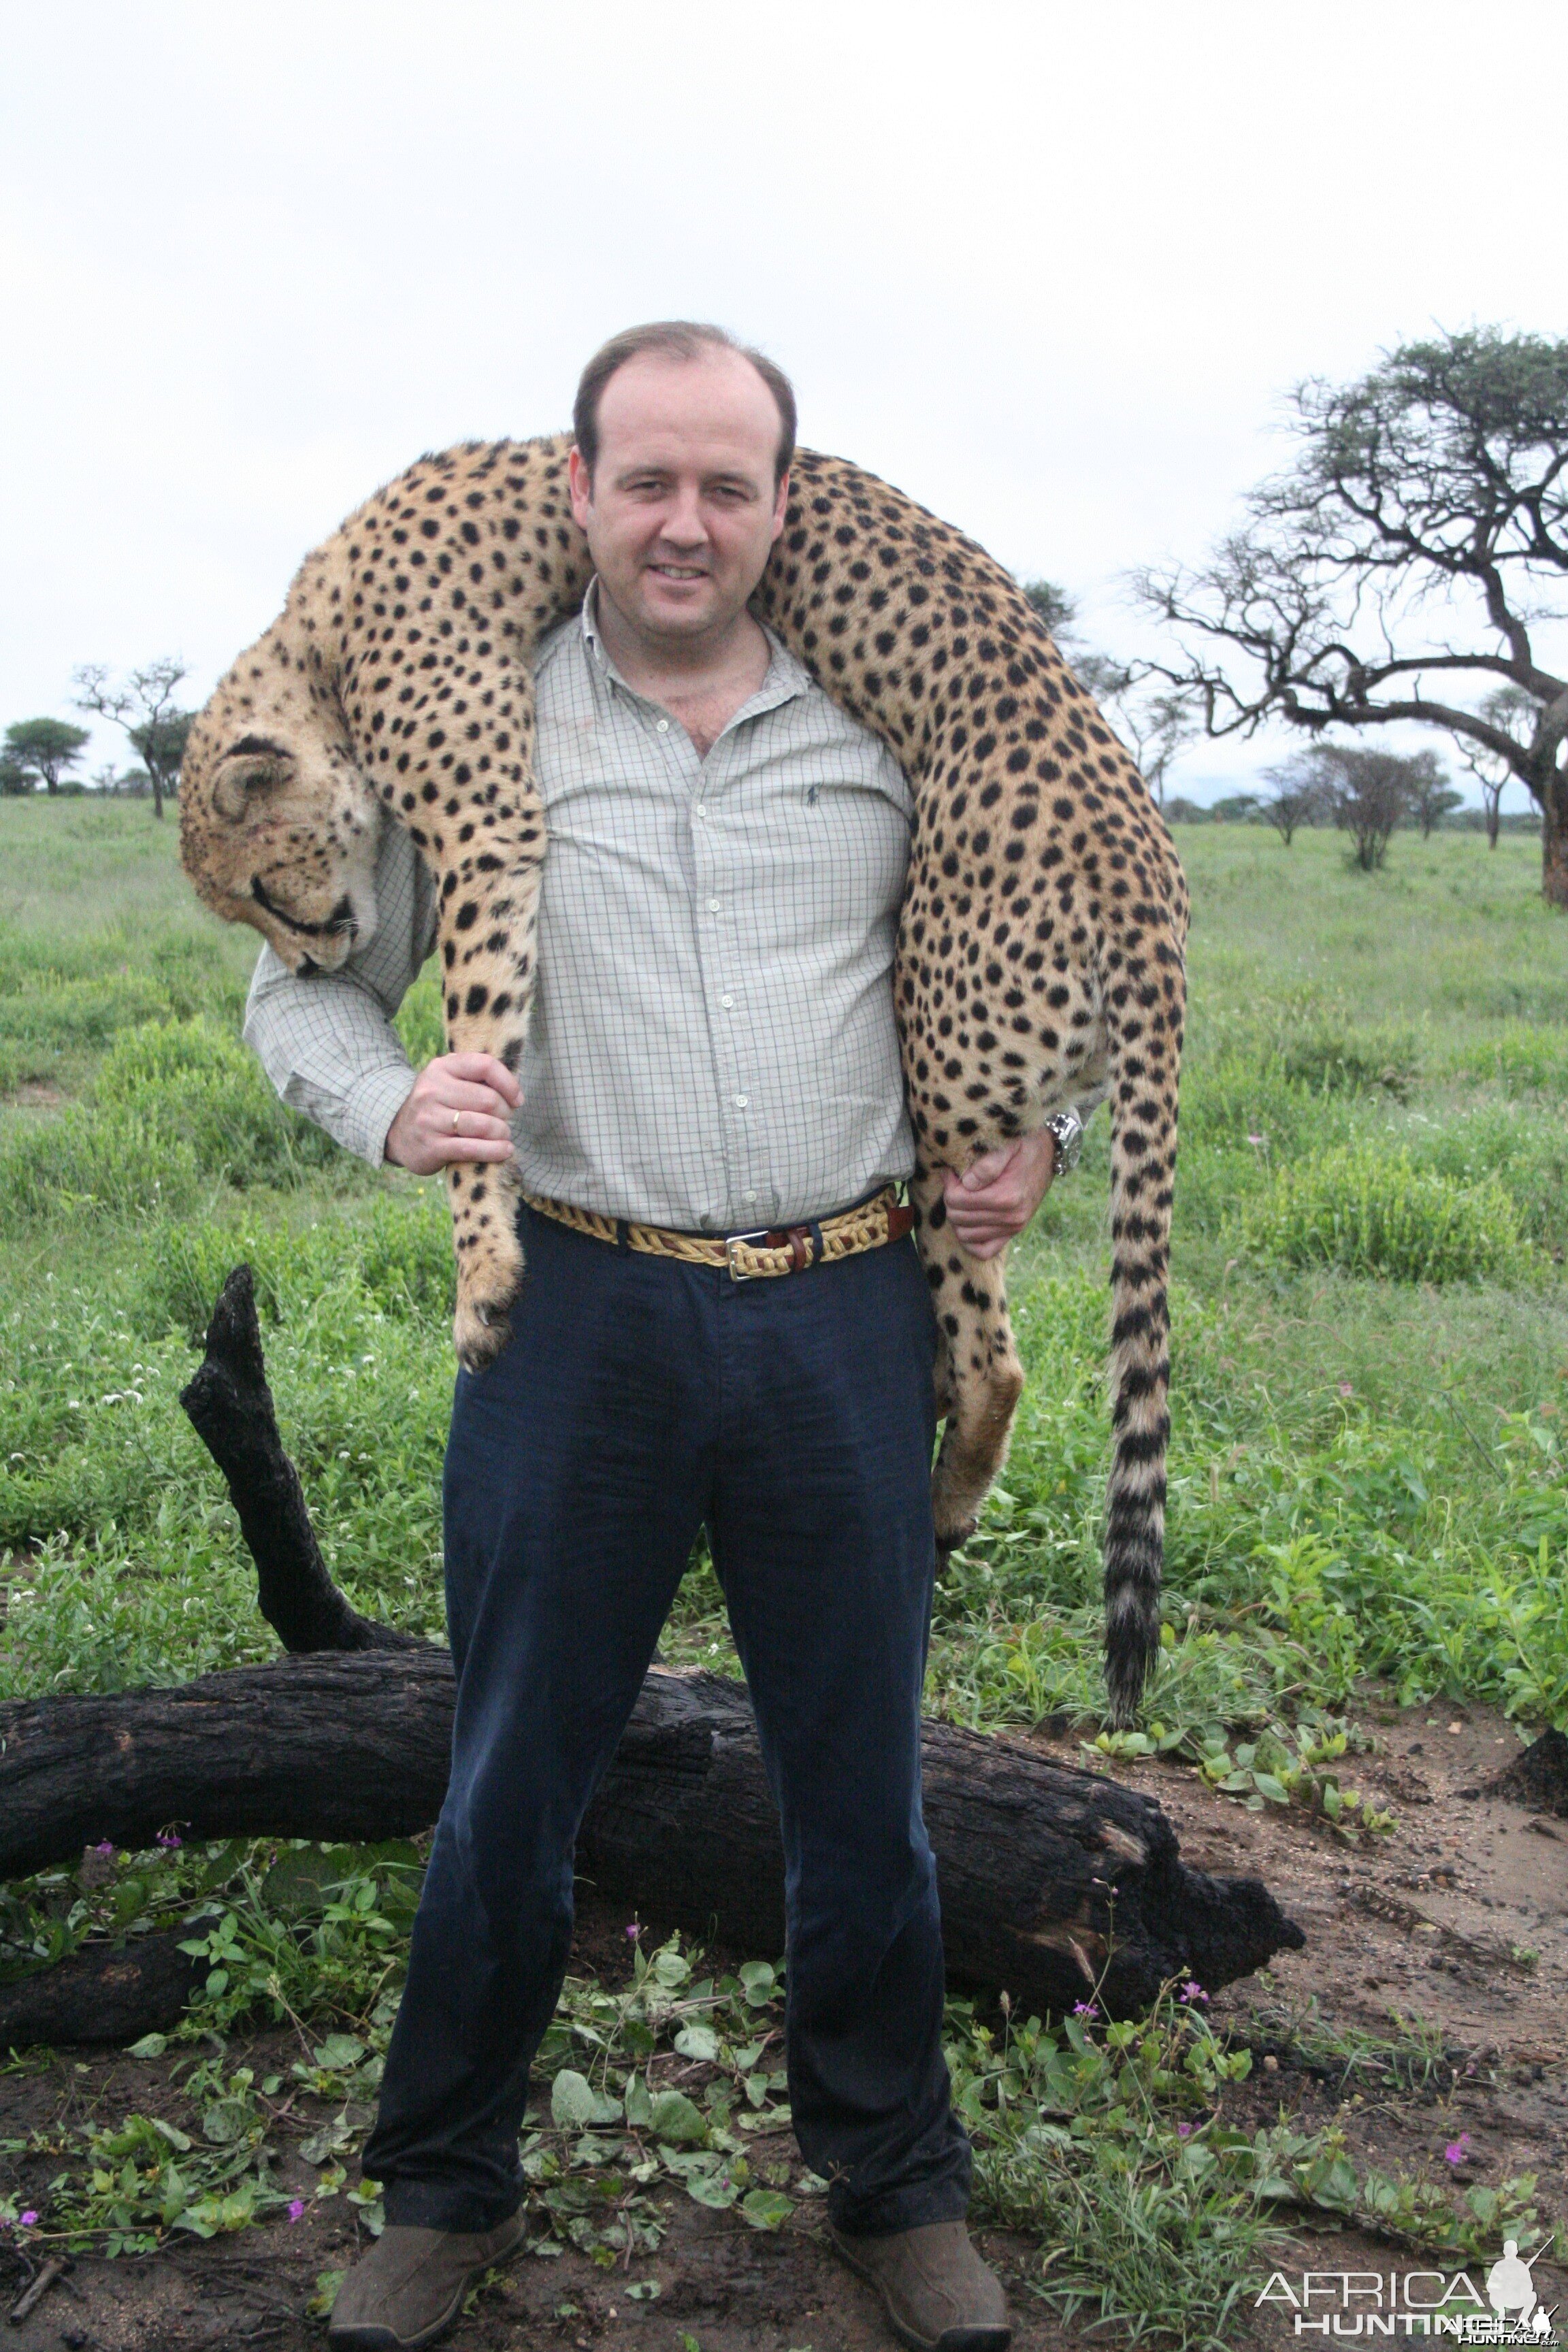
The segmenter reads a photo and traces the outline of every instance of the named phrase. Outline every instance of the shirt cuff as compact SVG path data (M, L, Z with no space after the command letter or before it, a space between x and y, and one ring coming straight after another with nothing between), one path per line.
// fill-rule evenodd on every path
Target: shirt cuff
M384 1163L386 1136L395 1118L411 1093L416 1075L406 1061L380 1066L356 1081L343 1103L342 1122L339 1139L344 1147L377 1168Z

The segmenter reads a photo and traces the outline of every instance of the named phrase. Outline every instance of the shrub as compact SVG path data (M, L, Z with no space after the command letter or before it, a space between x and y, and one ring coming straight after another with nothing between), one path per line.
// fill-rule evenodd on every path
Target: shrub
M1460 1115L1443 1124L1423 1126L1409 1139L1416 1165L1468 1186L1493 1177L1506 1189L1519 1213L1522 1231L1532 1240L1558 1245L1568 1233L1568 1122L1520 1108L1493 1103Z
M204 1222L163 1223L151 1231L132 1306L135 1328L153 1339L173 1331L199 1345L216 1297L230 1270L243 1261L252 1267L258 1311L264 1322L285 1323L306 1318L327 1294L351 1285L374 1309L400 1319L446 1321L455 1304L455 1273L449 1215L440 1189L379 1199L366 1218L325 1220L300 1230Z
M8 1224L37 1218L186 1213L198 1197L200 1171L192 1145L132 1111L107 1120L79 1106L46 1122L21 1128L0 1139L0 1220Z
M187 1022L157 1021L118 1039L103 1063L94 1087L95 1101L111 1118L132 1113L190 1145L203 1174L223 1177L239 1188L255 1181L291 1184L338 1158L337 1148L322 1130L279 1103L255 1055L233 1034L204 1015Z
M412 985L394 1022L407 1054L416 1068L447 1051L439 971L433 961Z
M1468 1047L1454 1064L1455 1076L1500 1083L1510 1097L1532 1092L1568 1097L1568 1034L1558 1029L1543 1029L1522 1025L1507 1027L1500 1036Z
M1513 1200L1495 1175L1471 1184L1415 1164L1406 1150L1394 1154L1363 1141L1315 1153L1300 1164L1279 1171L1268 1192L1241 1212L1245 1244L1258 1255L1295 1266L1336 1265L1350 1273L1433 1283L1520 1276L1527 1261Z

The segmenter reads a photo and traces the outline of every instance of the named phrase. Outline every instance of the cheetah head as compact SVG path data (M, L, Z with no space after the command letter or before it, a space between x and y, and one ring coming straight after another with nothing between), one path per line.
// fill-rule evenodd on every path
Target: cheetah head
M373 937L378 920L374 874L384 812L346 748L331 741L319 726L285 722L277 714L226 713L214 700L194 728L181 772L181 858L199 895L223 919L245 921L261 932L290 971L300 974L334 970Z

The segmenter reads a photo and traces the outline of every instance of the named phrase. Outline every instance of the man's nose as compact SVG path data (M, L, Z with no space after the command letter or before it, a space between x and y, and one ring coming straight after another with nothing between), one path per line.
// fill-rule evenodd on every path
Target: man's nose
M708 535L698 490L694 488L676 492L665 512L661 525L661 535L668 541L685 546L700 545L705 542Z

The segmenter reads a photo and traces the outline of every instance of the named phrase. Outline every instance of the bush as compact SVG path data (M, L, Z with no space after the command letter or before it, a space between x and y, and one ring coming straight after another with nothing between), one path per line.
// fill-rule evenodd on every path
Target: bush
M395 1016L395 1026L416 1069L447 1051L439 969L433 961L414 982Z
M17 1129L0 1144L0 1217L9 1222L59 1213L131 1215L151 1211L184 1215L195 1203L203 1180L294 1187L329 1165L341 1174L354 1170L323 1132L278 1102L256 1058L237 1037L204 1015L189 1022L160 1021L121 1034L104 1058L94 1084L92 1106L76 1106L54 1119Z
M1469 1187L1494 1177L1509 1193L1519 1213L1521 1229L1531 1239L1556 1246L1568 1235L1568 1122L1517 1107L1491 1104L1460 1115L1443 1124L1425 1126L1409 1138L1415 1164Z
M105 1059L94 1087L95 1102L110 1117L134 1114L191 1147L203 1174L224 1177L237 1188L258 1181L289 1185L336 1160L337 1148L322 1130L279 1103L255 1055L235 1035L204 1015L189 1022L156 1022L119 1038Z
M20 1129L0 1139L0 1221L9 1225L29 1219L93 1215L184 1214L194 1206L200 1192L200 1170L191 1144L132 1111L107 1118L78 1107L43 1123Z
M1500 1036L1469 1047L1454 1064L1455 1076L1500 1083L1510 1097L1532 1092L1568 1097L1568 1034L1560 1030L1521 1026L1506 1028Z
M1181 1078L1180 1132L1184 1149L1200 1146L1247 1153L1259 1170L1353 1138L1358 1105L1380 1098L1405 1101L1422 1065L1419 1040L1408 1027L1357 1025L1337 1003L1304 992L1278 1001L1256 1003L1242 1011L1197 1024ZM1184 1196L1186 1212L1195 1207L1190 1165ZM1220 1190L1245 1176L1238 1168L1226 1171Z
M1333 1265L1351 1273L1428 1284L1520 1276L1527 1262L1514 1202L1496 1175L1472 1184L1415 1164L1405 1150L1394 1155L1365 1142L1333 1148L1279 1171L1266 1195L1242 1211L1243 1242L1254 1253L1294 1266Z
M218 1293L232 1268L243 1261L252 1267L258 1312L265 1323L280 1324L306 1320L326 1296L351 1286L372 1309L395 1318L445 1323L455 1305L455 1269L449 1214L440 1188L377 1200L367 1218L320 1222L301 1230L202 1222L161 1224L152 1230L132 1305L135 1328L153 1339L174 1332L199 1346Z

